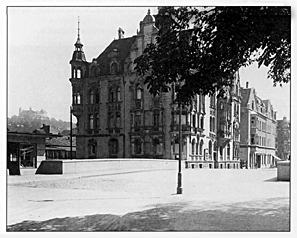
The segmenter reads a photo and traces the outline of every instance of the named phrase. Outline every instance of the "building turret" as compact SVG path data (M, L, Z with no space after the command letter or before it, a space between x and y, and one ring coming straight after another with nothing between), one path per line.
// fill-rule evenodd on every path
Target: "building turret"
M79 29L80 31L79 24L79 18L78 20L78 35L76 43L74 44L75 48L75 50L73 53L72 59L71 59L70 63L72 67L72 73L71 78L82 78L86 76L86 65L87 63L85 55L83 51L83 45L80 40L80 34Z

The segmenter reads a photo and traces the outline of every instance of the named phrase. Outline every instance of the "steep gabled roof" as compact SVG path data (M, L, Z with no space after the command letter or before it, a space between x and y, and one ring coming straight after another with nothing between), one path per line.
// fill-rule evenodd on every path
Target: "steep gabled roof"
M97 57L97 61L99 65L100 69L100 75L106 75L110 74L110 65L113 60L115 60L120 64L119 73L122 73L124 69L124 63L127 57L129 57L130 53L131 46L132 46L136 39L136 36L132 36L134 37L124 38L112 41L110 45Z
M244 88L241 88L241 90L242 102L241 100L242 105L247 106L248 101L249 101L251 90L251 88L246 88L248 89Z

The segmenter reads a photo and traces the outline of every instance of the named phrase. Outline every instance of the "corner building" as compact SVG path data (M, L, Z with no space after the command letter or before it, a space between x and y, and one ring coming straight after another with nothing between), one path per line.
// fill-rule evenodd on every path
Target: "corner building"
M179 154L179 108L173 102L175 95L174 84L169 92L164 92L155 97L149 93L142 77L138 76L134 70L134 60L141 55L147 44L155 41L158 31L154 24L154 20L149 11L142 21L141 21L136 36L125 38L122 28L118 30L118 39L114 40L100 55L91 62L87 62L80 38L79 31L72 58L70 62L71 66L72 106L73 115L77 118L76 153L76 158L148 158L177 159ZM188 168L214 168L218 157L217 153L216 116L216 98L212 97L197 95L192 105L182 109L182 154Z
M245 88L240 89L242 93L241 116L241 124L240 157L246 168L267 168L276 166L276 162L278 159L276 156L276 128L277 124L276 117L276 113L269 99L263 100L259 97L258 97L254 88L248 88L248 82Z

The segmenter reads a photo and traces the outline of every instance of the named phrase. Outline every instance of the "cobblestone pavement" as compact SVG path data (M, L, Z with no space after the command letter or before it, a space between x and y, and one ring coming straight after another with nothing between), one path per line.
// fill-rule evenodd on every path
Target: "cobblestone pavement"
M68 176L32 175L8 178L7 231L147 231L285 231L290 231L290 182L276 182L276 169L250 170L183 170L183 195L176 195L177 175L176 171L165 171L125 172L106 175L101 174Z

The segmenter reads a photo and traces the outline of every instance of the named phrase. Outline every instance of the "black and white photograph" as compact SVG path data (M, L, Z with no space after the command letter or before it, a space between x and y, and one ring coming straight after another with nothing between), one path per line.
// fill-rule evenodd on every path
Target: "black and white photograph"
M30 232L104 232L108 235L114 232L161 232L168 236L173 232L194 232L194 234L240 235L288 235L294 230L292 222L291 151L291 92L291 36L293 10L290 5L253 4L249 5L202 5L198 2L190 5L121 5L86 5L81 4L67 5L11 5L7 2L5 21L6 38L2 45L6 50L5 66L6 78L6 106L5 131L6 143L3 148L7 160L3 159L3 186L5 234Z

